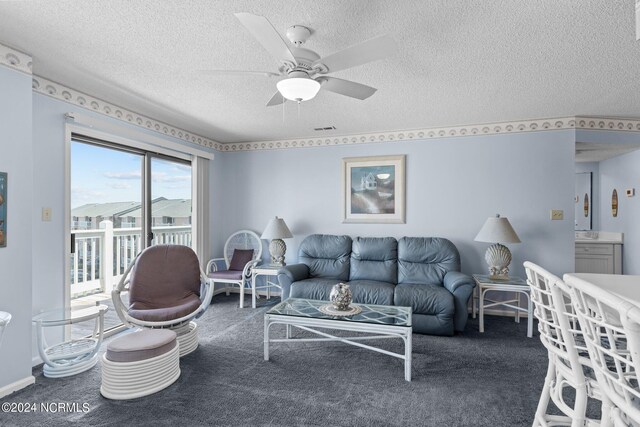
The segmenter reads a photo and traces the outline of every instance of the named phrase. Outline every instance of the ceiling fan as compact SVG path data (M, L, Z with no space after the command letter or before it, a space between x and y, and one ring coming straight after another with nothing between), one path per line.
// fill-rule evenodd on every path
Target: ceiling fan
M285 77L276 84L278 90L268 102L267 106L279 105L288 100L299 102L309 100L315 97L320 88L346 96L363 100L374 94L377 89L366 85L329 76L327 74L357 66L390 56L397 50L394 40L387 35L377 37L322 58L314 51L301 47L310 38L311 32L307 27L295 25L287 29L286 35L292 45L288 44L276 30L266 17L247 13L236 13L235 16L277 61L279 65L278 72L260 71L212 70L205 71L211 74L231 74L258 75L270 77Z

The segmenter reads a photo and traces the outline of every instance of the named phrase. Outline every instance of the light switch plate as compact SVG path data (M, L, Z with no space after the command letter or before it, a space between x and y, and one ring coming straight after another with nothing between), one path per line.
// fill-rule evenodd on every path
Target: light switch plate
M51 208L42 208L42 221L49 222L50 222L52 217L52 213Z
M551 220L563 220L564 218L564 214L563 210L558 210L554 209L550 211L550 216Z

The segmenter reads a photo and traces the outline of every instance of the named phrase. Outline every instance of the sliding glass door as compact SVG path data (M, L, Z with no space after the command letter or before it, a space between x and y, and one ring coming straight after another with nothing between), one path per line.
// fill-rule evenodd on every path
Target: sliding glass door
M71 219L70 234L71 248L68 279L70 303L78 305L99 302L111 306L111 291L118 283L128 266L143 249L155 244L177 244L192 246L192 179L191 162L142 150L93 139L78 135L72 135L70 155ZM114 311L110 310L105 320L105 329L119 326L120 321ZM83 336L91 331L75 330L71 334Z

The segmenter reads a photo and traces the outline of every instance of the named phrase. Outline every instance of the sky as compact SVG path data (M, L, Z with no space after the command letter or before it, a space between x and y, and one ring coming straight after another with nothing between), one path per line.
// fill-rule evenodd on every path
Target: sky
M141 202L141 196L143 157L135 154L73 141L71 147L71 209L89 203L99 203L129 201ZM152 173L152 199L159 197L164 197L168 199L191 199L191 167L184 164L153 158L151 163Z

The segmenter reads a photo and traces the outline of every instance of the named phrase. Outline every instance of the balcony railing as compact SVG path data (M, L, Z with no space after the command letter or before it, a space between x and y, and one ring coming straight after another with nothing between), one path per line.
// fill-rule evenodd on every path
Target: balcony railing
M75 252L71 257L71 298L98 291L110 292L120 279L127 267L143 247L142 232L141 228L120 228L114 229L111 221L102 221L98 230L71 230L72 236L75 240ZM151 227L154 234L153 244L176 244L192 246L192 238L191 225L184 226L165 226Z

